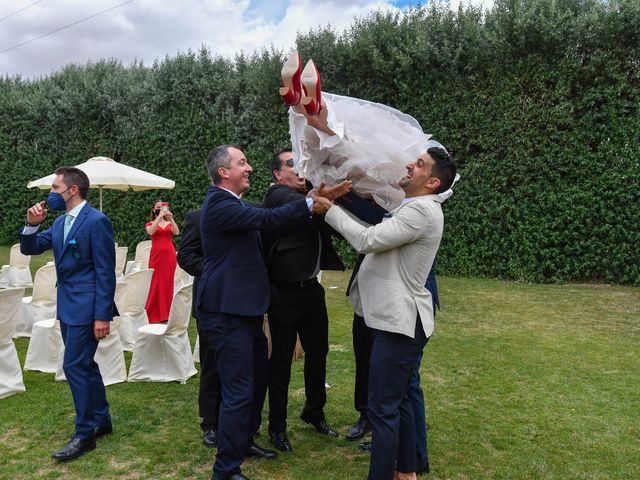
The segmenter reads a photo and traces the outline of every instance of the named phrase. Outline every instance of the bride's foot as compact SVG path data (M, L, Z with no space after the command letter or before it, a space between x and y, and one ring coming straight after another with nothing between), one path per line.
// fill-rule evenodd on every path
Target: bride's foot
M279 93L282 97L285 104L289 106L294 106L299 104L302 97L301 74L301 63L299 54L297 50L294 50L292 54L284 65L281 71L283 86L279 89Z
M320 75L313 60L309 60L301 74L301 81L306 95L302 97L302 103L308 115L314 116L319 114L322 108L321 91L321 84Z

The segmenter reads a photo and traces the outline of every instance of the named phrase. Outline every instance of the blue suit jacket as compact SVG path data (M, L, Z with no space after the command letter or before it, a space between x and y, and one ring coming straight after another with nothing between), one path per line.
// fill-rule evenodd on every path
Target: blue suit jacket
M70 325L90 325L96 320L112 320L114 311L115 277L115 246L112 225L107 217L87 203L81 210L74 222L65 242L63 244L64 215L57 218L50 229L30 235L20 234L21 252L26 255L38 255L52 247L57 275L57 318Z
M198 287L198 308L207 312L251 316L263 315L268 308L270 297L270 286L261 248L260 230L276 233L289 229L297 223L302 223L310 214L306 201L302 199L274 209L259 208L246 204L223 189L213 186L209 189L202 207L200 228L204 258L204 267Z

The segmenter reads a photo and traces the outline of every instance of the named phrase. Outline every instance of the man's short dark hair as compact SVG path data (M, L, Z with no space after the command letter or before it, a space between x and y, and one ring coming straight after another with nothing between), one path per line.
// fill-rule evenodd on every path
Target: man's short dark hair
M221 167L230 168L231 155L229 149L233 148L241 150L239 147L229 144L221 145L211 150L206 161L206 167L209 175L212 179L214 184L219 184L221 180L222 180L217 170Z
M440 186L434 193L438 194L447 191L453 184L456 174L456 166L452 159L450 154L440 147L432 147L427 150L428 153L434 161L432 168L432 175L440 180L441 182Z
M75 167L68 167L64 166L56 169L54 175L63 175L63 182L67 188L71 188L74 184L78 187L79 195L82 199L86 199L90 185L89 179L85 172Z
M283 153L288 153L292 152L292 150L288 148L286 148L279 151L272 157L271 168L271 172L274 179L276 179L274 172L275 171L280 171L283 165L283 163L280 157Z

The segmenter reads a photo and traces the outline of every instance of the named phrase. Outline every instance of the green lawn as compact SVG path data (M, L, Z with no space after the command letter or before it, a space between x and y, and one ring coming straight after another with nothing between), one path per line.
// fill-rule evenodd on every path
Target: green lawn
M445 277L439 279L443 309L438 315L436 330L426 349L422 370L428 412L432 471L426 479L640 479L640 385L638 369L640 354L640 289L603 285L530 285L494 280ZM54 382L51 374L25 372L27 392L0 400L0 479L60 478L69 479L105 478L112 479L209 478L214 454L201 444L196 405L198 378L194 376L187 384L127 383L107 387L116 433L100 441L97 450L71 463L59 464L50 459L51 452L61 446L73 431L73 406L67 384ZM251 479L366 479L368 456L357 451L354 443L320 436L297 418L303 403L302 362L295 362L290 393L289 437L295 450L273 462L247 461L242 469ZM344 292L349 273L324 273L330 317L327 420L344 435L356 417L352 401L354 368L351 340L351 309ZM15 341L23 363L29 339ZM7 264L8 248L0 249L0 261ZM265 430L258 443L267 444Z

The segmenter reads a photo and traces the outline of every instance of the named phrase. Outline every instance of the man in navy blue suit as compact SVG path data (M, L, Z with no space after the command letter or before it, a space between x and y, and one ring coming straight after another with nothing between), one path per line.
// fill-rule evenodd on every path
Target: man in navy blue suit
M213 469L213 480L240 480L248 478L241 474L240 466L246 456L264 456L261 449L251 440L260 423L259 414L264 398L253 392L263 392L267 382L267 343L262 328L262 320L270 301L270 286L262 255L260 230L276 232L304 223L314 205L310 198L304 198L275 209L261 209L243 202L239 196L249 188L252 169L240 148L230 145L222 145L212 150L207 159L207 168L212 181L201 210L201 234L204 257L204 267L198 287L197 305L200 324L215 351L222 392L222 401L218 425L218 450Z
M115 247L112 225L107 217L90 206L85 199L90 185L89 179L83 171L73 167L60 167L55 172L55 177L46 203L54 211L67 211L56 219L52 227L39 233L39 226L46 218L48 213L44 200L28 209L26 224L20 235L21 250L24 255L37 255L51 248L53 252L57 275L57 313L65 346L63 368L73 396L76 411L75 432L70 441L61 449L53 454L53 459L66 460L76 458L96 447L96 438L112 433L112 424L105 389L99 369L94 357L99 341L109 334L114 311L115 275Z

